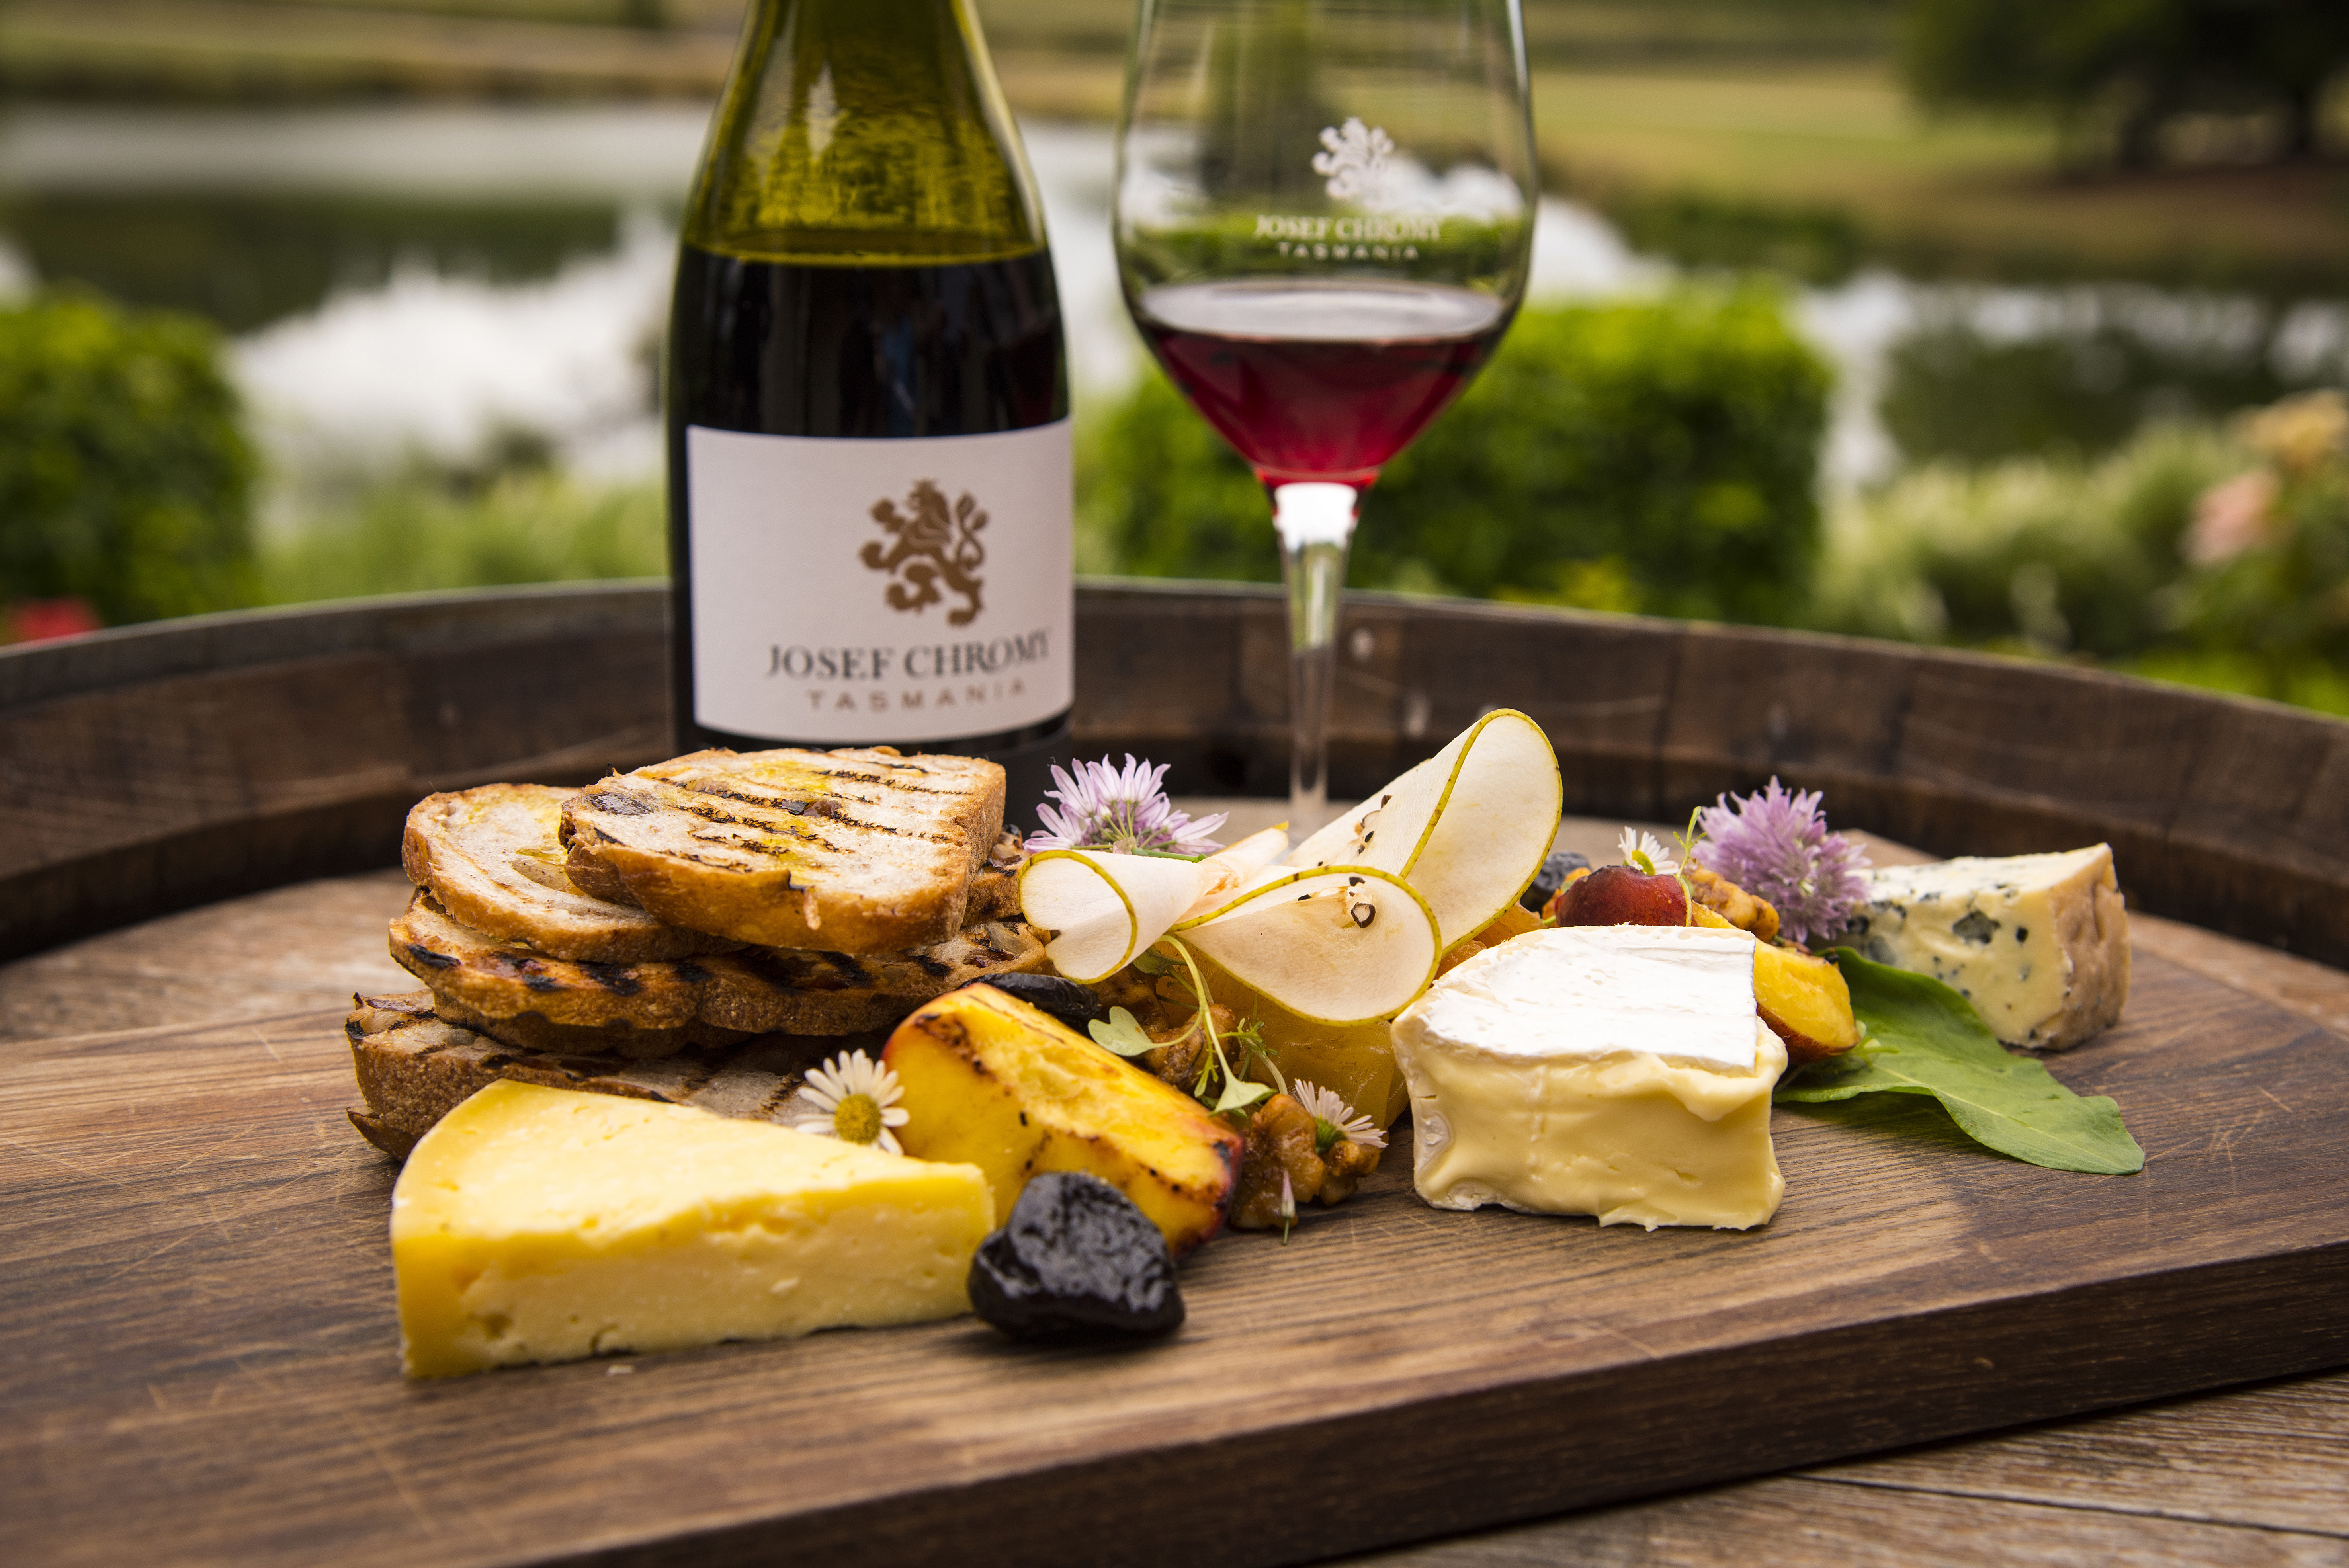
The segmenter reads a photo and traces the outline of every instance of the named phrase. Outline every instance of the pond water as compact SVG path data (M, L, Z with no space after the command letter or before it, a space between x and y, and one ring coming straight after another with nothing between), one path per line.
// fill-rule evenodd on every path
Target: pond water
M456 468L491 464L521 443L591 476L649 476L660 462L652 381L679 210L699 150L705 105L391 106L285 111L164 111L26 107L0 120L0 290L77 279L126 301L201 311L232 334L233 365L280 481L362 474L419 460ZM2152 415L2223 412L2306 385L2349 381L2349 302L2182 293L2123 283L2052 287L1952 285L1873 269L1830 285L1793 289L1797 321L1839 371L1835 419L1822 479L1832 490L1868 483L1918 458L2108 447ZM1053 237L1081 411L1115 396L1143 366L1143 352L1120 304L1107 226L1112 149L1106 127L1039 123L1023 128ZM1545 200L1537 235L1534 293L1537 299L1610 297L1656 288L1682 271L1670 257L1637 253L1601 216L1570 202Z

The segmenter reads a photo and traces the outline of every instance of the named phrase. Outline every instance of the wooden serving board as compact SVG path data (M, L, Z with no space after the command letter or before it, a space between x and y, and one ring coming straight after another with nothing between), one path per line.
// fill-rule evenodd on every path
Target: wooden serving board
M2138 1177L2049 1172L1981 1153L1920 1100L1779 1111L1775 1127L1789 1198L1771 1225L1752 1234L1600 1229L1586 1220L1434 1212L1410 1196L1402 1151L1359 1199L1309 1218L1288 1244L1263 1234L1220 1238L1185 1266L1190 1323L1172 1342L1132 1352L1021 1350L971 1320L412 1384L398 1375L386 1225L392 1170L343 1120L355 1097L337 1014L12 1046L0 1071L0 1533L14 1561L49 1563L1287 1563L2016 1422L2349 1361L2349 1042L2165 961L2141 955L2127 1023L2054 1065L2076 1089L2116 1096L2149 1158Z

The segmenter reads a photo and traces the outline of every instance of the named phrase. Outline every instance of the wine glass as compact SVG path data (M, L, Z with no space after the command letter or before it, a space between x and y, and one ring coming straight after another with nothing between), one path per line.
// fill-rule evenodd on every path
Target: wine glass
M1251 465L1269 493L1281 551L1291 647L1291 832L1305 836L1327 821L1326 735L1334 680L1338 601L1360 500L1384 465L1459 394L1495 348L1524 294L1535 214L1536 185L1520 0L1141 0L1118 135L1114 240L1125 304L1158 360L1192 405Z

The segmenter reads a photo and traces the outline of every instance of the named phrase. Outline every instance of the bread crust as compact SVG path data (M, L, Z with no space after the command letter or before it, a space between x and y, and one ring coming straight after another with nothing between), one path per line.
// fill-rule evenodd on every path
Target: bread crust
M709 1031L828 1035L885 1027L940 994L988 975L1035 971L1044 965L1043 944L1031 928L1016 919L976 924L945 942L903 954L870 955L751 948L730 954L623 965L554 959L512 939L500 939L467 927L420 890L389 928L389 955L426 985L449 1016L475 1024L519 1046L615 1051L645 1060L722 1038Z
M429 890L440 907L463 924L492 937L520 939L547 956L578 961L625 964L674 959L727 950L736 944L722 937L667 923L631 903L615 903L581 890L567 875L558 835L564 804L582 791L532 784L497 784L429 796L410 810L402 834L402 863L411 882Z
M481 1088L502 1078L693 1106L713 1113L790 1124L812 1107L793 1100L807 1070L835 1052L861 1048L878 1055L877 1036L768 1037L649 1062L521 1050L436 1016L429 991L381 997L357 997L345 1026L365 1108L347 1112L354 1126L378 1148L401 1161L440 1116Z
M1005 780L1000 765L975 758L900 754L882 748L859 750L704 751L606 779L564 803L561 833L572 882L594 895L629 898L664 922L758 945L864 955L915 948L946 940L966 924L971 879L987 862L1001 830Z

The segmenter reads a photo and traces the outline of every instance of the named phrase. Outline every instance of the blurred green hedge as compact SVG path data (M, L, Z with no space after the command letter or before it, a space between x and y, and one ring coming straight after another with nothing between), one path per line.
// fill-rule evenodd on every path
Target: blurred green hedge
M2181 542L2200 493L2247 461L2241 450L2213 428L2179 425L2155 428L2100 460L2028 458L1974 467L1943 461L1910 470L1872 494L1849 500L1832 520L1812 620L1826 629L1908 641L2114 657L2141 652L2168 637L2176 609L2162 591L2182 574Z
M0 310L0 603L70 598L84 601L107 623L121 623L227 608L251 602L254 589L252 529L255 459L243 432L239 397L222 370L217 335L192 316L126 311L88 296L58 293Z
M1643 302L1526 310L1470 391L1392 465L1364 502L1350 577L1350 583L1679 615L1757 621L1797 619L1806 599L1820 530L1813 488L1830 381L1827 367L1788 325L1779 295L1764 289L1688 287ZM1079 479L1088 566L1134 574L1271 580L1278 573L1266 498L1245 467L1155 375L1087 433Z
M2104 459L2020 459L1972 468L1940 462L1905 474L1877 492L1849 500L1830 521L1812 624L1836 631L2096 662L2153 676L2349 714L2349 398L2329 390L2294 396L2228 423L2154 425Z
M263 549L259 576L264 602L287 603L379 594L550 582L660 576L668 567L664 495L657 482L592 486L542 469L505 472L479 486L453 485L444 477L419 469L379 482Z

